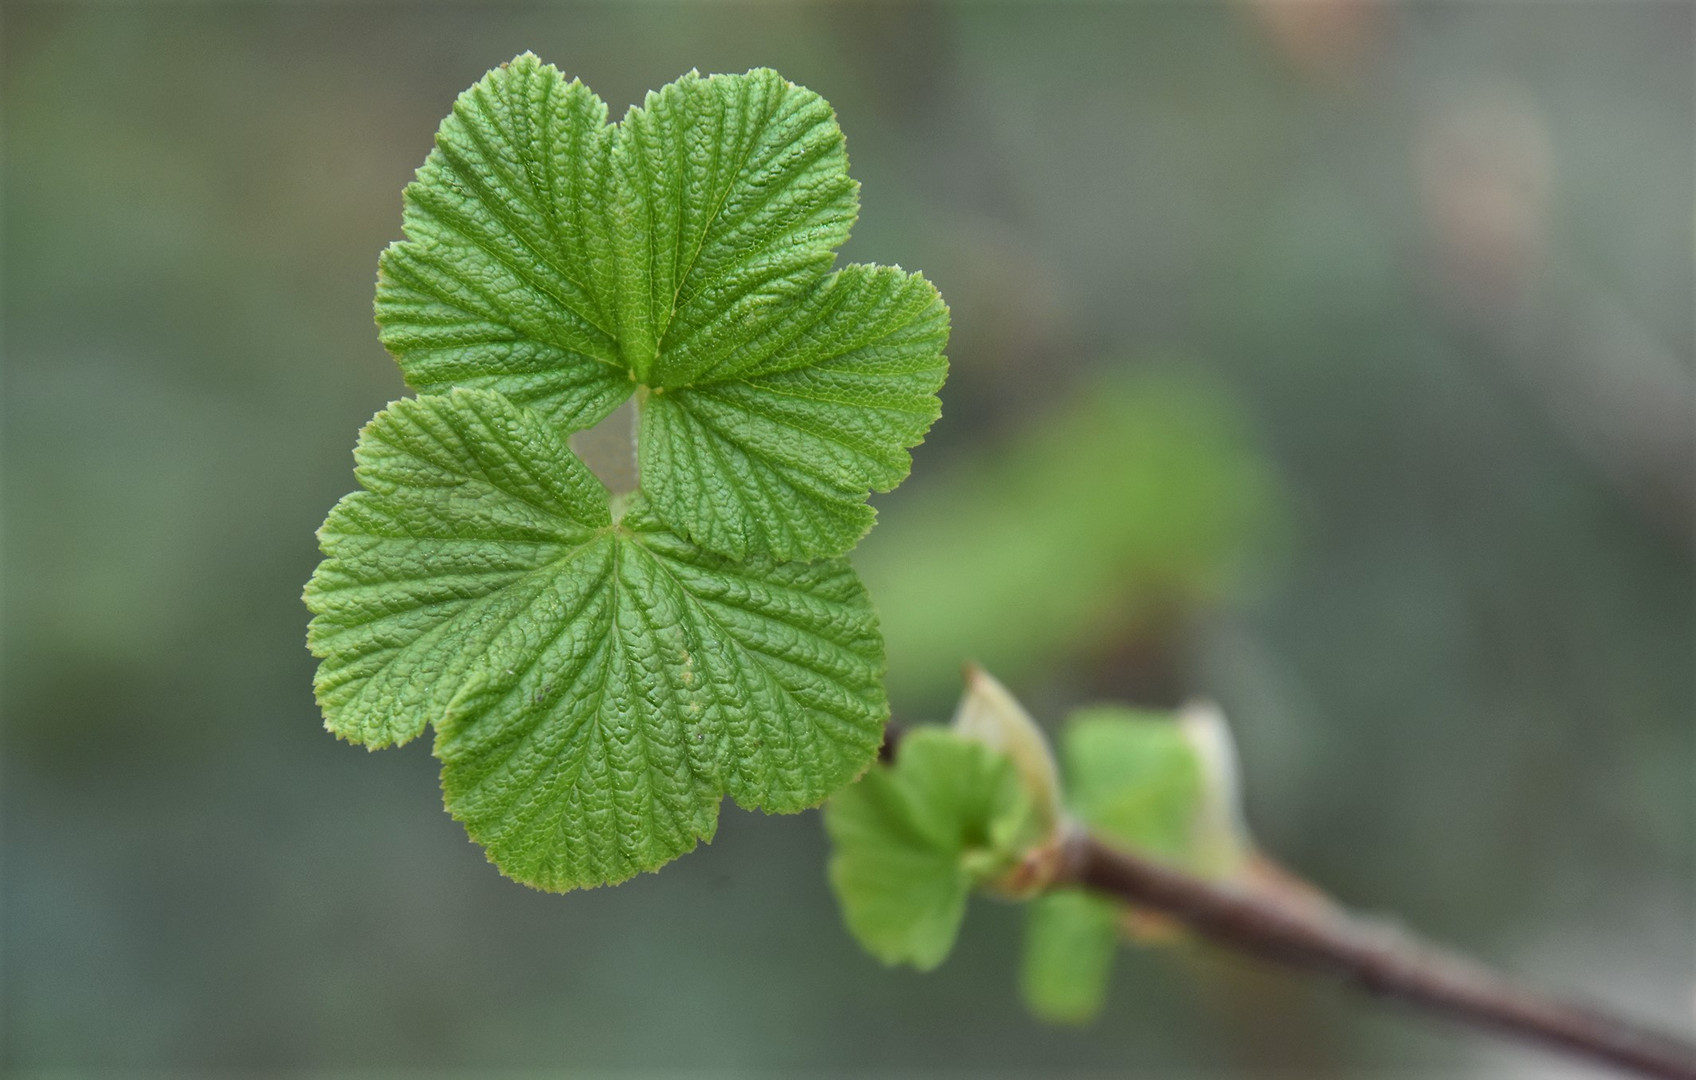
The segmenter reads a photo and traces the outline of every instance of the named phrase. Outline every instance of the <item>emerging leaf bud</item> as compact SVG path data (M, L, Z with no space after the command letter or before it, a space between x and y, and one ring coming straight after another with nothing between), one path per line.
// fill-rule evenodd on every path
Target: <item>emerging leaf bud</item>
M972 664L965 669L966 687L952 721L953 731L1004 754L1011 760L1032 803L1042 836L1050 837L1059 831L1064 816L1058 770L1047 738L1028 713L1006 688L979 666Z

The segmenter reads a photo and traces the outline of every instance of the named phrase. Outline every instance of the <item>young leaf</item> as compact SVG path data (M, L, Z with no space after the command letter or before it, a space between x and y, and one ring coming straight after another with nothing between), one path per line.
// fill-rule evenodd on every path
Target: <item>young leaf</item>
M1027 912L1021 971L1021 992L1029 1008L1036 1017L1052 1023L1082 1025L1097 1016L1105 1000L1118 938L1119 904L1081 890L1066 889L1050 892L1031 901Z
M1009 759L984 745L944 730L926 728L907 733L894 766L875 768L856 784L835 795L825 807L825 824L833 844L829 876L851 932L869 952L886 964L909 964L921 970L933 969L946 958L958 933L970 888L1003 872L1036 836L1030 802Z
M1222 715L1213 707L1193 706L1176 715L1099 705L1073 714L1061 737L1068 806L1079 821L1102 839L1197 872L1223 877L1241 867L1248 845L1235 804L1235 765ZM1036 899L1028 911L1021 988L1032 1013L1053 1023L1084 1024L1096 1017L1104 1001L1124 910L1114 901L1074 891L1058 891Z
M433 722L447 806L508 876L540 888L560 890L620 881L667 862L712 835L723 793L745 806L787 813L816 804L862 770L875 754L887 708L881 685L882 647L866 595L845 561L735 563L703 551L667 530L636 495L619 521L609 512L607 495L544 417L491 391L461 390L393 403L365 428L356 455L362 490L342 499L319 532L325 559L306 589L319 698L330 731L373 748L408 741Z
M1007 755L1014 765L1032 802L1037 822L1045 835L1052 835L1060 826L1064 814L1061 803L1061 786L1057 767L1047 738L1026 710L1002 684L981 667L973 664L966 669L966 687L950 725L955 732Z
M688 74L647 96L643 106L629 110L614 137L619 333L624 362L640 383L679 388L748 365L747 343L785 327L789 306L830 269L835 251L847 238L858 211L858 185L848 177L845 143L830 106L818 95L789 83L771 69L756 69L742 76Z
M844 553L871 525L868 491L887 491L907 476L909 455L940 412L935 395L946 374L947 309L925 279L886 267L829 268L857 213L857 185L848 177L843 136L824 99L763 68L742 75L684 76L609 127L603 102L527 53L490 74L461 96L406 197L405 241L390 247L381 263L377 308L383 338L416 390L485 386L535 406L568 431L590 425L642 386L639 445L643 482L655 512L679 534L721 555L811 558Z
M1187 864L1194 871L1224 879L1252 869L1256 862L1267 868L1272 865L1256 853L1243 811L1237 754L1229 724L1221 709L1212 702L1202 701L1189 703L1178 713L1177 720L1186 740L1193 749L1202 781L1203 792L1190 837ZM1309 886L1291 876L1291 882L1306 890Z
M1229 878L1243 869L1253 847L1242 816L1234 745L1224 715L1212 704L1194 703L1175 713L1151 712L1110 705L1082 709L1071 716L1061 740L1069 803L1078 818L1106 839L1210 877Z
M1193 827L1203 802L1203 778L1195 749L1171 714L1141 711L1118 706L1098 706L1078 711L1069 719L1061 741L1069 805L1080 821L1104 838L1145 854L1184 864L1191 852Z

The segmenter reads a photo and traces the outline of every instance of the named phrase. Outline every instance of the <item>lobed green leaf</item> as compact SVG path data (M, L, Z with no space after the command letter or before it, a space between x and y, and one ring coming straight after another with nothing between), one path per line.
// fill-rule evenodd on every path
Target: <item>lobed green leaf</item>
M786 559L847 550L871 527L876 513L865 503L867 489L889 491L907 476L911 462L905 449L919 442L941 411L935 394L946 372L939 355L947 335L947 313L933 287L924 278L889 268L854 265L831 276L784 324L784 338L759 365L736 378L654 395L644 401L639 449L645 490L689 523L686 531L706 547L738 556L764 550Z
M658 387L679 387L732 375L760 356L747 346L790 320L790 308L826 273L858 214L858 185L848 177L845 141L830 106L818 95L789 83L771 69L756 69L740 76L688 74L648 96L643 106L629 111L615 134L614 164L617 176L614 233L619 238L618 281L620 343L626 364L640 383Z
M405 240L390 247L381 261L376 311L383 337L413 388L429 394L455 386L490 388L537 408L567 431L589 426L642 386L639 444L644 486L655 513L680 535L718 554L796 559L840 555L853 545L874 520L867 494L894 488L910 471L909 453L940 414L935 395L946 375L947 309L928 281L889 267L830 267L857 214L857 186L848 175L844 139L827 102L764 68L742 75L684 76L609 127L606 106L589 90L527 53L491 73L460 97L406 196Z
M908 964L923 971L935 968L947 957L959 930L970 889L1008 869L1033 834L1032 808L1010 760L979 743L942 729L919 729L906 734L894 766L874 768L858 783L834 796L825 807L825 826L834 846L828 875L850 930L865 948L885 964Z
M381 341L397 359L409 386L421 393L439 393L455 386L490 388L541 410L568 431L591 425L628 397L634 385L620 352L618 329L616 243L609 211L613 140L605 105L592 91L526 54L490 73L460 96L437 132L435 147L405 192L403 226L408 240L390 246L380 259L376 309Z
M731 562L679 538L654 517L639 494L616 522L604 491L541 415L489 390L463 390L394 403L367 425L356 453L362 490L342 499L319 534L326 559L307 587L311 649L321 659L316 686L329 730L372 748L407 741L434 723L446 804L505 874L554 891L614 882L661 865L714 834L719 800L727 793L745 807L788 813L816 804L863 770L875 754L887 708L881 685L882 649L871 607L853 571L840 558L809 563Z

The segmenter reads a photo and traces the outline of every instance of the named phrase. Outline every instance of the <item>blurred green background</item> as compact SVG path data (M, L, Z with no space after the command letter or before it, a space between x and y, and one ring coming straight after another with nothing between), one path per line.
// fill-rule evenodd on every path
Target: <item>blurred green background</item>
M350 478L356 427L404 389L370 322L376 253L399 233L401 191L457 91L524 48L582 78L619 110L680 73L772 65L836 105L865 199L846 257L923 268L955 313L945 414L857 557L884 616L897 717L945 717L968 656L986 662L1050 724L1092 699L1160 705L1203 694L1223 703L1241 740L1250 823L1269 850L1337 894L1535 978L1688 1030L1696 1003L1692 237L1696 7L1679 3L668 4L7 3L0 19L4 343L4 739L0 762L0 1069L12 1075L432 1074L1151 1076L1565 1075L1565 1066L1309 981L1201 950L1124 957L1105 1019L1085 1032L1046 1030L1023 1014L1015 990L1018 911L978 902L954 958L932 976L882 970L850 944L826 891L818 816L767 819L727 808L716 843L619 889L547 897L503 880L442 810L426 745L366 755L320 730L298 594L317 559L312 532Z

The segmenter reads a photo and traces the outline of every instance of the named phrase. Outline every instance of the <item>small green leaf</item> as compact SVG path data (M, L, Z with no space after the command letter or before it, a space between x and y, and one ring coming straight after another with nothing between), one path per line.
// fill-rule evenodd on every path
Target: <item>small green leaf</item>
M712 836L723 793L749 808L788 813L816 804L858 774L875 755L887 709L881 685L882 648L866 593L845 561L732 563L669 533L636 495L621 520L613 521L605 491L540 415L488 390L396 401L367 425L356 453L362 490L342 499L319 532L325 559L305 591L313 619L308 642L321 661L316 688L330 731L373 748L406 741L434 723L447 807L509 877L557 891L618 881L659 866Z
M1181 719L1178 715L1099 705L1076 712L1069 719L1060 741L1068 808L1096 836L1137 853L1196 870L1211 864L1210 813L1204 757L1196 742L1196 721ZM1056 1023L1083 1024L1095 1018L1103 1004L1117 946L1122 904L1077 890L1059 890L1036 899L1028 912L1021 982L1024 998L1036 1017Z
M1185 864L1188 869L1219 880L1237 877L1250 870L1257 860L1263 871L1271 866L1269 860L1255 858L1255 846L1247 826L1240 789L1240 767L1230 726L1221 709L1215 703L1200 701L1187 704L1175 717L1195 755L1204 790L1192 827ZM1285 872L1291 883L1307 889L1306 883Z
M1077 889L1053 890L1031 902L1027 914L1021 975L1021 990L1029 1009L1039 1018L1052 1023L1082 1025L1096 1018L1104 1002L1116 950L1119 906L1111 901Z
M834 846L829 876L850 930L867 950L886 964L909 964L921 970L933 969L946 958L957 935L970 889L1008 869L1034 835L1031 806L1010 760L981 744L944 730L926 728L910 732L902 739L896 765L874 768L859 783L837 794L825 807L825 824Z
M1096 837L1214 879L1233 878L1250 866L1251 847L1237 804L1235 753L1224 718L1214 705L1194 704L1175 714L1101 705L1073 713L1062 735L1061 746L1069 809ZM1102 1007L1126 908L1114 900L1075 890L1056 890L1036 899L1028 912L1021 981L1024 998L1035 1016L1054 1023L1083 1024L1093 1019ZM1178 931L1150 921L1139 930L1130 930L1136 940L1180 940ZM1283 878L1282 886L1304 901L1316 896L1295 878Z
M591 425L644 386L638 439L644 487L655 512L680 535L721 555L809 558L842 554L871 526L870 490L888 491L908 475L909 454L940 413L935 395L946 375L947 308L924 278L887 267L830 267L857 214L857 186L848 175L844 138L826 101L765 68L742 75L684 76L608 127L606 107L591 91L527 53L490 74L460 97L406 196L405 240L381 259L377 319L411 386L425 393L458 386L489 387L538 408L568 432Z
M1061 742L1069 805L1079 819L1099 835L1140 853L1184 864L1192 849L1195 822L1203 802L1203 779L1196 751L1173 715L1113 706L1099 706L1074 712L1064 731Z

